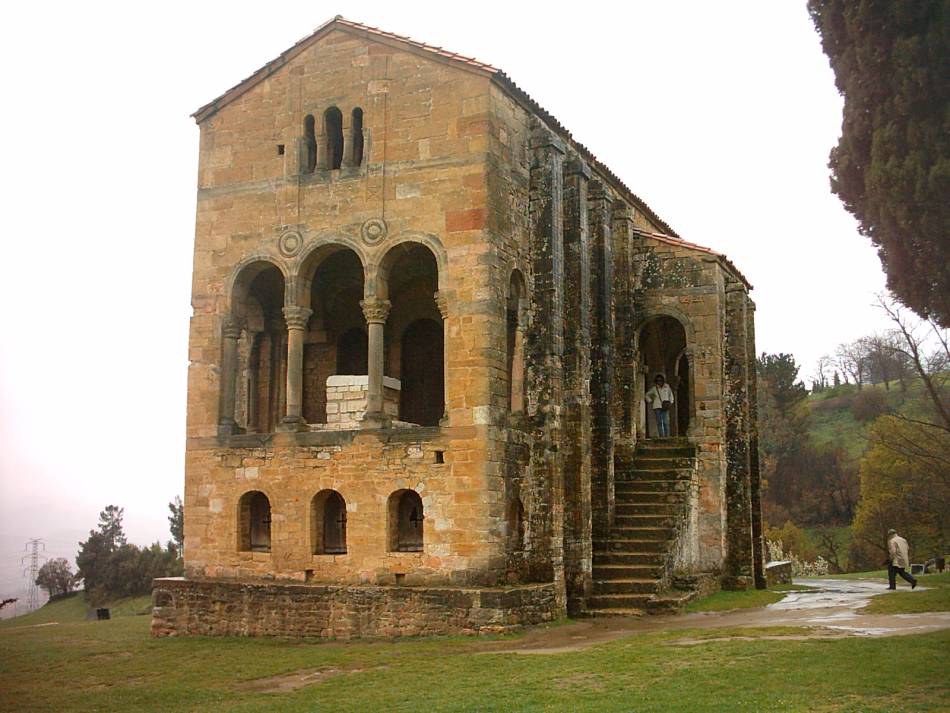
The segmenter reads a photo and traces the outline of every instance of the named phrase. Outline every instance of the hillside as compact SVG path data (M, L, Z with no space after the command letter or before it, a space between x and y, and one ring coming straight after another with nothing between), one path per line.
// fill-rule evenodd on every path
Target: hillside
M0 628L10 628L26 626L33 626L51 623L71 623L82 622L87 619L87 612L91 609L86 602L81 591L70 596L50 602L30 613L4 620L0 624ZM150 612L151 602L151 596L140 596L121 599L107 605L112 618L144 614Z

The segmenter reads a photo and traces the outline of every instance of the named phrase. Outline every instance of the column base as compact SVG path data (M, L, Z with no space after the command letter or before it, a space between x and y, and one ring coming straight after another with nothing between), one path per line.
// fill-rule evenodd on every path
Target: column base
M285 416L277 426L275 430L277 432L298 432L308 430L306 421L301 416Z
M217 435L221 437L245 433L246 429L239 427L235 421L231 420L218 422L217 431Z
M365 430L376 429L387 429L392 427L392 417L383 412L366 412L360 422L361 428Z

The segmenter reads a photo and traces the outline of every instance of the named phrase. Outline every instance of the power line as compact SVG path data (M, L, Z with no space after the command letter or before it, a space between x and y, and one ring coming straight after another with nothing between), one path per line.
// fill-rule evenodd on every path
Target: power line
M46 560L45 555L40 555L40 547L45 552L45 544L41 538L34 538L27 541L25 545L26 554L21 559L21 564L24 565L23 574L29 579L28 602L27 606L29 611L36 609L39 603L39 592L36 581L38 575L40 558Z

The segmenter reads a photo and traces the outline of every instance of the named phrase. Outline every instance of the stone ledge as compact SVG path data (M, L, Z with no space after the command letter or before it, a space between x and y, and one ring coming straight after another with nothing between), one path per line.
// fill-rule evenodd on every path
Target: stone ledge
M190 635L213 636L269 636L333 638L388 637L509 632L531 625L552 621L564 614L557 607L554 583L492 588L380 586L254 582L164 578L154 580L151 634L157 637Z

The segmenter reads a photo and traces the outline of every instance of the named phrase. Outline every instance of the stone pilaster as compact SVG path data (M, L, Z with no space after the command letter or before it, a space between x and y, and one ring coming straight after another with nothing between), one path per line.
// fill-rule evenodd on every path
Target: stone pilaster
M608 532L613 517L614 467L614 314L612 241L610 211L612 200L607 188L599 181L592 181L590 187L589 204L592 311L591 330L591 407L592 413L591 480L592 515L594 531L599 534Z
M285 414L279 427L280 431L291 431L302 430L307 426L302 416L303 368L303 354L304 336L312 311L308 308L296 306L288 306L283 308L283 313L287 328L287 354L286 399Z
M635 447L636 434L634 410L639 400L636 389L637 369L637 360L635 340L635 330L636 318L633 299L633 260L634 238L633 210L620 200L613 204L612 221L612 237L614 260L616 267L614 275L615 311L616 368L615 423L619 441L616 445L631 453Z
M364 428L370 429L390 427L391 418L385 414L383 404L384 348L384 331L391 305L390 301L371 298L359 302L368 326L368 368L367 409L362 422Z
M565 151L564 142L538 121L533 128L531 143L531 164L529 190L530 242L533 283L531 294L534 327L528 337L528 416L533 437L530 458L531 483L535 502L551 504L549 510L538 508L531 512L532 521L528 528L532 535L529 576L536 581L555 581L559 608L566 612L566 596L563 562L563 511L564 503L560 413L563 397L563 328L564 272L562 192L562 163Z
M239 431L234 417L238 366L238 342L242 329L240 321L236 318L230 315L225 318L222 328L222 357L218 431L219 435L229 435Z
M761 502L761 483L758 436L757 381L755 334L755 303L746 298L746 330L749 418L748 422L749 442L751 522L753 543L753 573L756 589L764 589L767 585L764 566L766 557Z
M750 483L748 374L746 294L741 285L734 283L726 286L725 331L725 371L724 409L726 440L726 531L725 535L726 553L723 586L728 589L747 589L753 582L753 560Z
M564 259L565 293L573 297L564 303L564 405L563 409L564 481L564 561L569 613L582 611L591 589L591 400L590 391L591 369L590 355L591 345L591 272L588 223L588 183L592 174L586 163L576 157L565 164L563 201L564 221Z

